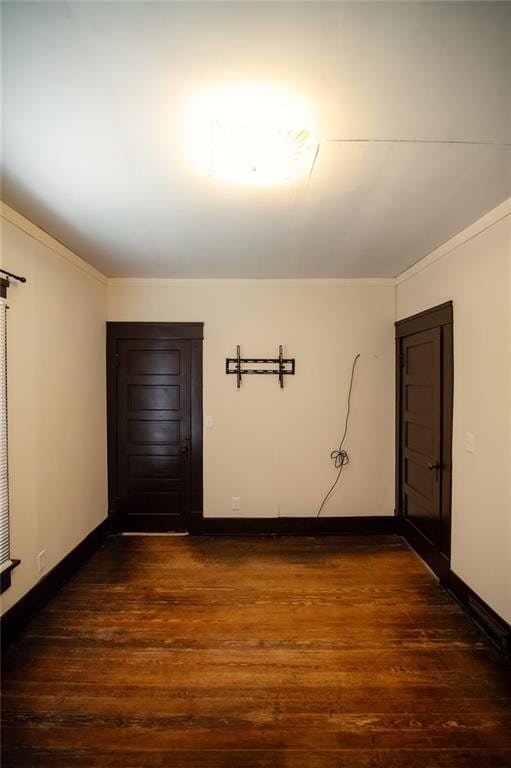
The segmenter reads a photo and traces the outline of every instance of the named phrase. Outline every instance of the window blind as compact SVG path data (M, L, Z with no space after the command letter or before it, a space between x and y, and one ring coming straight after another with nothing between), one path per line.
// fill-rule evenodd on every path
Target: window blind
M7 305L5 299L0 298L0 571L10 563L9 516L8 458L7 425Z

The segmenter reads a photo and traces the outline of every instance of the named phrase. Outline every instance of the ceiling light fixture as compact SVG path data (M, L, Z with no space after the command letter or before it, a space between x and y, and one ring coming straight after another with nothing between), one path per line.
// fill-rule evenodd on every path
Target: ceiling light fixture
M196 99L191 110L187 131L192 155L198 169L211 177L228 183L254 186L280 185L291 182L310 171L317 147L317 137L310 111L293 93L269 85L246 83L220 86L203 92Z

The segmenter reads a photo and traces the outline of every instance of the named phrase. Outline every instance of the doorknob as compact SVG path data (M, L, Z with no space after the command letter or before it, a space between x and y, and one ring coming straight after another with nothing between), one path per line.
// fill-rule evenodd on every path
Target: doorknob
M438 460L434 463L429 463L427 468L431 471L435 470L435 478L437 482L439 479L439 472L442 468L442 465Z
M181 446L180 452L183 454L185 454L187 453L189 449L188 445L185 445Z

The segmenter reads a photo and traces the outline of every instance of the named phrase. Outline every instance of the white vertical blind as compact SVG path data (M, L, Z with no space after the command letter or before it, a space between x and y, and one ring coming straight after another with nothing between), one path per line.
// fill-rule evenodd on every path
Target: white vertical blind
M5 299L0 298L0 571L10 562L9 517L8 459L7 440L7 324L7 307Z

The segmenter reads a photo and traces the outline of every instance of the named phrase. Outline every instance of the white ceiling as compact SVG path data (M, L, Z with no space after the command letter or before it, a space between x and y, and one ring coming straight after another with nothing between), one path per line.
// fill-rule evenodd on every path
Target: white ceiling
M3 2L3 154L3 199L107 275L161 277L393 277L511 195L511 4L506 2L335 3L61 2ZM284 188L262 189L230 187L195 173L183 152L179 128L190 97L205 85L243 79L272 82L297 90L316 112L321 134L320 150L311 178Z

